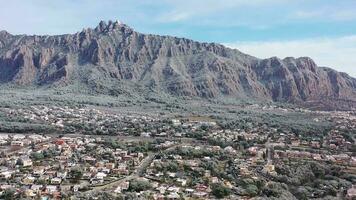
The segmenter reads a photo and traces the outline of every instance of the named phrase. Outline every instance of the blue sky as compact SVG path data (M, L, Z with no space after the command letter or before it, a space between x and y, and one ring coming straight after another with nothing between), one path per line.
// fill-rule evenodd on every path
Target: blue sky
M85 27L95 27L100 20L120 20L140 32L185 37L204 42L213 42L222 43L228 46L262 58L274 56L284 57L289 56L310 56L321 66L328 66L349 73L356 78L356 0L350 0L11 0L0 0L0 28L15 34L53 34L74 33Z

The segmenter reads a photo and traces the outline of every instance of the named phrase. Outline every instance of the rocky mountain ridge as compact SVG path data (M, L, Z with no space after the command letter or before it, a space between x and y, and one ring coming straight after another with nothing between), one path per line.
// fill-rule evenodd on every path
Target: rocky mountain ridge
M77 33L53 36L40 36L12 35L4 31L0 31L0 84L6 84L59 87L67 86L79 82L97 92L110 93L127 84L127 93L134 92L130 88L130 84L139 85L155 92L181 96L196 96L204 98L212 98L222 96L232 96L238 98L250 98L304 103L305 102L337 101L350 102L353 107L356 101L356 79L328 68L318 67L312 59L305 57L280 59L276 57L265 59L259 59L236 50L213 43L200 43L188 39L165 36L161 36L138 33L128 26L119 22L102 22L94 29L89 28Z

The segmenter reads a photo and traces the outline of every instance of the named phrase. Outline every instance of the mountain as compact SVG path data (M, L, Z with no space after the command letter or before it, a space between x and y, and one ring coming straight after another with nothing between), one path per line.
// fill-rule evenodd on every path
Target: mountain
M161 36L138 33L128 26L119 22L102 22L94 29L89 28L74 34L47 36L12 35L4 31L0 31L0 84L13 84L26 86L53 87L62 87L79 83L94 91L112 94L125 88L128 93L133 92L130 85L135 85L159 93L183 96L196 96L204 98L211 98L225 96L244 98L262 99L286 102L294 102L305 104L309 102L320 103L330 102L334 104L338 102L346 103L353 108L356 104L356 79L331 69L317 66L312 59L305 57L280 59L276 57L265 59L260 59L243 53L235 49L231 49L219 44L211 43L200 43L188 39L165 36Z

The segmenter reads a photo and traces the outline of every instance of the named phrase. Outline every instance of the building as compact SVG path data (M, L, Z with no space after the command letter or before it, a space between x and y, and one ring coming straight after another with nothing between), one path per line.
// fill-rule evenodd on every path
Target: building
M11 144L12 147L23 147L24 146L24 142L20 141L12 141Z
M32 160L28 157L21 157L19 160L22 166L24 167L28 167L33 165L33 164Z
M354 185L349 189L347 191L346 199L351 200L352 200L356 198L356 185Z

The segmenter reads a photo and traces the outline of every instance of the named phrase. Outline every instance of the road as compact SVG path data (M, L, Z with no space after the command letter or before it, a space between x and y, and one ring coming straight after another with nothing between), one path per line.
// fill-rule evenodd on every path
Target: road
M140 164L134 172L130 175L118 180L105 185L96 187L93 187L93 189L87 192L94 192L101 191L109 189L116 189L117 186L124 182L129 181L133 179L139 178L141 174L143 174L147 167L150 165L154 158L156 154L150 154L152 155L148 155L145 159L142 160Z
M273 148L270 143L270 137L268 137L267 142L266 141L265 145L267 152L267 161L268 163L272 163L272 157L271 152L272 154L272 148Z
M105 185L96 187L93 187L93 189L86 192L84 193L96 192L106 190L115 190L117 186L124 182L139 178L140 177L142 176L147 168L152 162L158 153L153 153L149 155L144 159L142 160L140 164L134 172L128 176L125 176L127 177L115 181ZM164 150L164 151L168 151L172 150L177 147L183 144L176 144Z

